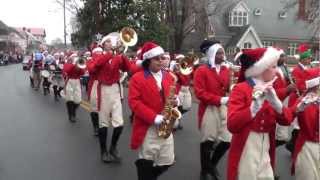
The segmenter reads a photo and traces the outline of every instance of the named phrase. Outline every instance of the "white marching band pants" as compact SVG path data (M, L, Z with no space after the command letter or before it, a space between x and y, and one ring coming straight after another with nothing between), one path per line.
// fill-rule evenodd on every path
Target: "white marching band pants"
M124 122L122 114L122 105L121 101L119 83L115 83L110 86L106 85L101 85L101 98L99 116L99 126L100 128L105 127L112 127L117 128L115 127L123 126Z
M81 86L80 79L69 79L67 82L65 89L65 97L66 101L72 101L77 104L81 104L80 103L82 99L81 90Z

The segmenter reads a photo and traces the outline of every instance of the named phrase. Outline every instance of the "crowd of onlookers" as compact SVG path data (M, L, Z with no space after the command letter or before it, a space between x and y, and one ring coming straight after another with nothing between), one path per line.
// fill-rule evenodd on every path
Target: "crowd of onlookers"
M6 52L0 51L0 66L5 65L16 63L21 63L23 60L23 54L21 53Z

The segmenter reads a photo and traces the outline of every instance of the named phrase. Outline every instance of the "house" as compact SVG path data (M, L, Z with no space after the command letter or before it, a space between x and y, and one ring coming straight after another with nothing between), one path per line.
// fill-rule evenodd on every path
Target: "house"
M299 0L297 4L292 4L289 9L287 5L288 1L270 0L266 1L260 0L225 0L221 1L217 0L208 0L207 11L209 22L209 28L211 36L221 41L225 48L228 59L232 59L235 53L237 48L243 49L252 48L274 46L283 49L287 55L292 56L297 53L297 48L300 43L306 43L310 44L313 50L315 58L319 60L319 46L318 44L319 38L317 38L313 28L308 21L306 13L306 2L309 0ZM184 40L189 42L184 42L184 49L198 49L199 45L203 40L196 37L201 37L196 31Z
M23 33L27 33L29 37L35 38L35 40L40 42L40 43L44 44L46 41L45 42L46 33L44 28L34 28L18 27L14 29L18 30L17 31L23 34Z

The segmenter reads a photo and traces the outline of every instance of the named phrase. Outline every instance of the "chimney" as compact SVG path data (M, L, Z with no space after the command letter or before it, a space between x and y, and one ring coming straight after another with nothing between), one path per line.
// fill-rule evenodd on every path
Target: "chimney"
M306 0L299 0L298 3L298 19L305 20L306 20Z

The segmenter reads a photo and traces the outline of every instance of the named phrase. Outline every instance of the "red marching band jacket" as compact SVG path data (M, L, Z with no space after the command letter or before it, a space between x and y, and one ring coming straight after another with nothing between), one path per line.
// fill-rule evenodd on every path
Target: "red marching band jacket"
M276 80L273 84L273 86L277 94L277 95L282 102L286 97L290 95L288 91L287 92L287 88L289 84L289 83L285 77L283 77L278 73L276 74L277 78Z
M227 126L229 131L233 134L230 148L229 152L228 161L227 180L236 180L240 158L247 139L249 135L250 131L265 133L269 133L270 145L270 150L269 152L272 166L274 167L275 155L275 133L276 121L282 125L289 125L293 121L293 117L291 109L285 107L282 109L283 113L279 114L275 111L266 100L254 118L251 117L251 112L250 107L252 100L252 93L253 89L250 84L246 81L240 83L235 85L233 89L229 98L227 116Z
M200 100L198 111L198 126L200 129L201 125L203 116L208 105L221 106L220 101L223 96L225 96L229 89L229 84L230 80L229 73L229 69L225 66L221 66L219 74L218 74L214 68L211 68L207 65L200 65L202 66L198 67L194 74L193 85L194 83L194 89L196 97Z
M295 113L297 104L300 102L298 100L295 105L294 105L292 109L294 114L297 116L298 122L300 129L299 133L296 140L294 151L292 155L292 174L296 173L295 172L295 165L298 154L300 153L303 147L303 146L307 141L320 143L319 142L319 132L320 122L319 115L320 117L319 110L319 104L311 104L306 107L303 112Z
M97 78L99 82L97 90L98 96L98 110L100 109L101 95L101 85L111 85L115 83L118 83L120 79L120 70L125 72L129 72L133 73L139 69L134 63L130 62L128 58L122 55L114 55L111 53L105 53L101 55L100 55L92 61L92 65L91 63L88 68L90 68L89 72L96 72L97 74Z
M177 86L177 94L180 90L182 85L183 86L190 86L192 78L192 74L186 75L184 75L179 72L174 74L176 75L178 80L177 83L176 88Z
M161 114L163 110L165 102L165 98L169 95L170 88L174 83L174 79L167 71L162 71L162 90L159 89L154 78L150 72L146 70L135 73L130 80L129 89L128 102L131 109L134 113L133 127L131 139L131 149L138 149L141 145L147 132L148 128L154 124L154 120L157 114Z
M297 65L296 65L292 72L292 77L301 96L304 93L306 89L305 84L305 80L308 79L309 75L307 71L305 71L299 64ZM293 106L299 97L296 93L291 93L290 96L288 104L289 107Z
M66 77L66 85L69 78L70 79L80 79L80 77L86 72L84 71L86 70L77 68L75 64L67 63L65 63L63 69L63 73Z
M89 73L88 89L87 94L87 95L90 101L90 97L91 93L93 84L95 80L98 80L98 73L96 69L95 68L94 61L95 61L102 55L97 54L93 54L90 60L87 61L86 66L87 64L87 69Z

